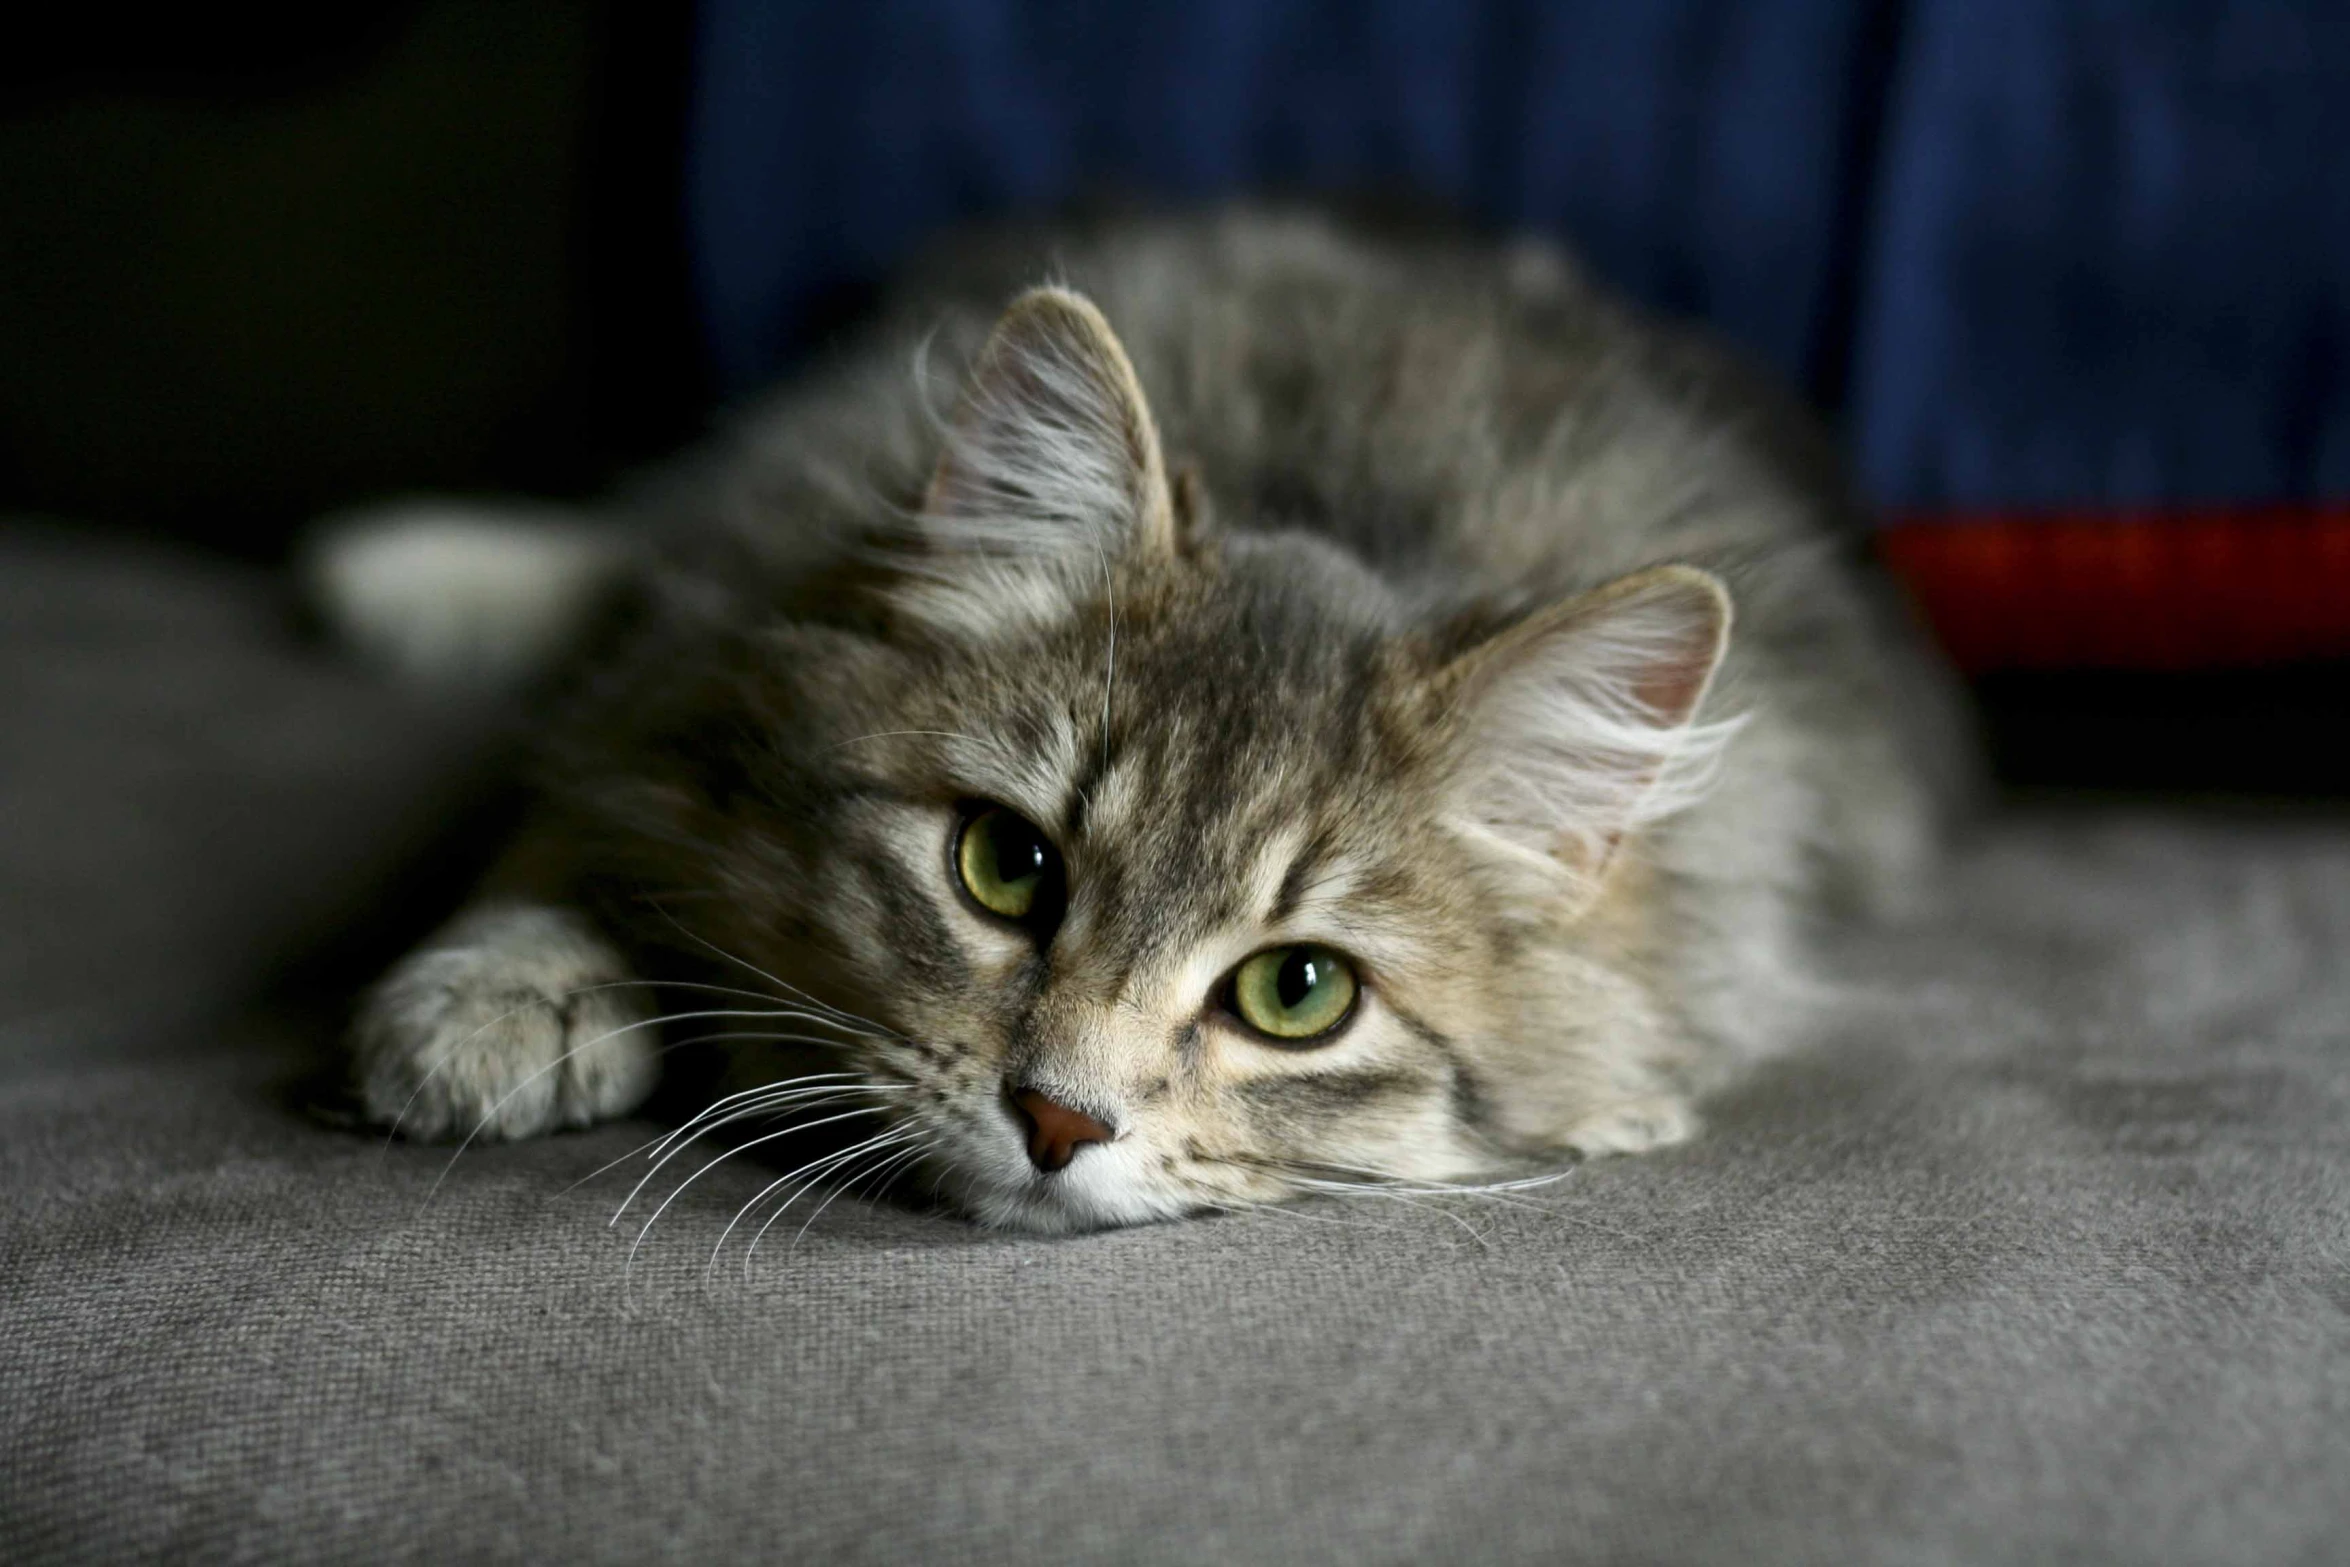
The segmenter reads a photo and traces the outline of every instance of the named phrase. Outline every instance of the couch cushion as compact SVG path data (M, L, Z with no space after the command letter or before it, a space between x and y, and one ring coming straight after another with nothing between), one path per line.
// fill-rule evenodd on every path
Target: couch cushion
M1815 1044L1719 1102L1704 1140L1664 1156L1589 1165L1511 1200L1387 1196L1045 1242L846 1198L707 1268L727 1219L780 1170L736 1159L682 1193L629 1262L637 1216L611 1227L645 1124L451 1156L316 1125L288 1097L325 1025L300 1010L230 1016L282 946L367 892L471 744L459 723L421 713L285 644L250 579L8 543L0 565L11 598L0 698L10 704L0 919L20 957L1 1000L0 1212L0 1555L17 1562L115 1559L1424 1561L1989 1559L2326 1561L2350 1523L2350 874L2350 826L2129 814L2017 817L1966 849L1947 909L1916 929L1843 941L1850 995Z

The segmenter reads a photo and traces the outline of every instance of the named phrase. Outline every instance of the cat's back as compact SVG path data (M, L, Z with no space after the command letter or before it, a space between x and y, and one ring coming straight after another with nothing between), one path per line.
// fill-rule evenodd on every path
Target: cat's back
M1196 465L1224 523L1243 528L1298 528L1331 535L1388 573L1545 596L1594 584L1655 561L1705 559L1732 567L1841 526L1844 502L1825 442L1791 403L1703 338L1640 316L1590 280L1559 248L1540 241L1492 242L1434 228L1349 224L1321 214L1236 211L1213 216L1106 224L1090 231L1005 235L948 247L913 279L905 314L968 354L1011 293L1050 276L1096 299L1130 351L1174 463Z
M793 518L757 542L788 573L917 501L936 456L947 401L1007 299L1042 280L1064 282L1096 300L1130 353L1175 466L1196 467L1224 527L1323 532L1399 580L1549 596L1666 559L1704 560L1735 571L1835 526L1843 506L1825 444L1792 405L1703 339L1634 314L1546 242L1493 243L1427 227L1371 229L1312 212L1241 212L997 232L947 242L911 271L879 328L747 416L697 470L719 482L721 520Z

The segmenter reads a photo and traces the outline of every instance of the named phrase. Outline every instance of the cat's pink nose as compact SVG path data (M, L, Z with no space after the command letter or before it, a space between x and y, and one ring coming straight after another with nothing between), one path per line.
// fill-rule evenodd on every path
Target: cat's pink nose
M1091 1143L1106 1143L1112 1138L1111 1130L1089 1115L1059 1103L1034 1088L1014 1091L1012 1099L1028 1128L1028 1152L1032 1163L1042 1172L1051 1173L1068 1166L1078 1147Z

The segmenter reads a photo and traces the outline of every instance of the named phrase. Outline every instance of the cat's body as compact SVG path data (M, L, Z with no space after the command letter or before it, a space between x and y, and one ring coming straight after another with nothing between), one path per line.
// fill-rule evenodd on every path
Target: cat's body
M1946 698L1864 578L1819 438L1697 342L1637 320L1542 250L1368 243L1311 219L1236 216L968 249L885 330L644 492L637 533L662 540L639 625L548 739L543 813L476 910L384 982L361 1017L358 1064L370 1112L428 1135L519 1135L626 1111L653 1078L637 975L685 973L791 1002L799 1019L743 1025L809 1035L851 1087L824 1105L871 1118L878 1150L921 1162L968 1212L992 1222L1069 1229L1283 1196L1320 1177L1453 1180L1544 1155L1638 1150L1686 1135L1691 1096L1798 1029L1811 993L1804 935L1829 907L1896 903L1931 863ZM988 335L1007 299L1049 274L1076 291L1029 295ZM1289 1038L1343 993L1338 1022Z

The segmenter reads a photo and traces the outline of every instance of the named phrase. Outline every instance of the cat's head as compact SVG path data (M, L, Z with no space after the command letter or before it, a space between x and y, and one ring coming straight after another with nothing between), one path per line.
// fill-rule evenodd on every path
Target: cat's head
M963 1208L986 1222L1041 1229L1087 1228L1283 1197L1314 1181L1453 1178L1554 1143L1582 1108L1628 1091L1612 1078L1659 1027L1635 972L1654 939L1640 831L1690 799L1721 729L1691 722L1725 647L1730 605L1712 577L1667 566L1568 602L1423 616L1348 554L1305 534L1217 528L1194 479L1174 477L1133 370L1103 317L1079 295L1042 289L1015 303L975 362L908 546L889 564L885 633L798 624L762 631L726 726L748 746L726 798L674 831L706 846L676 911L713 945L876 1026L814 1029L879 1086L879 1117Z

